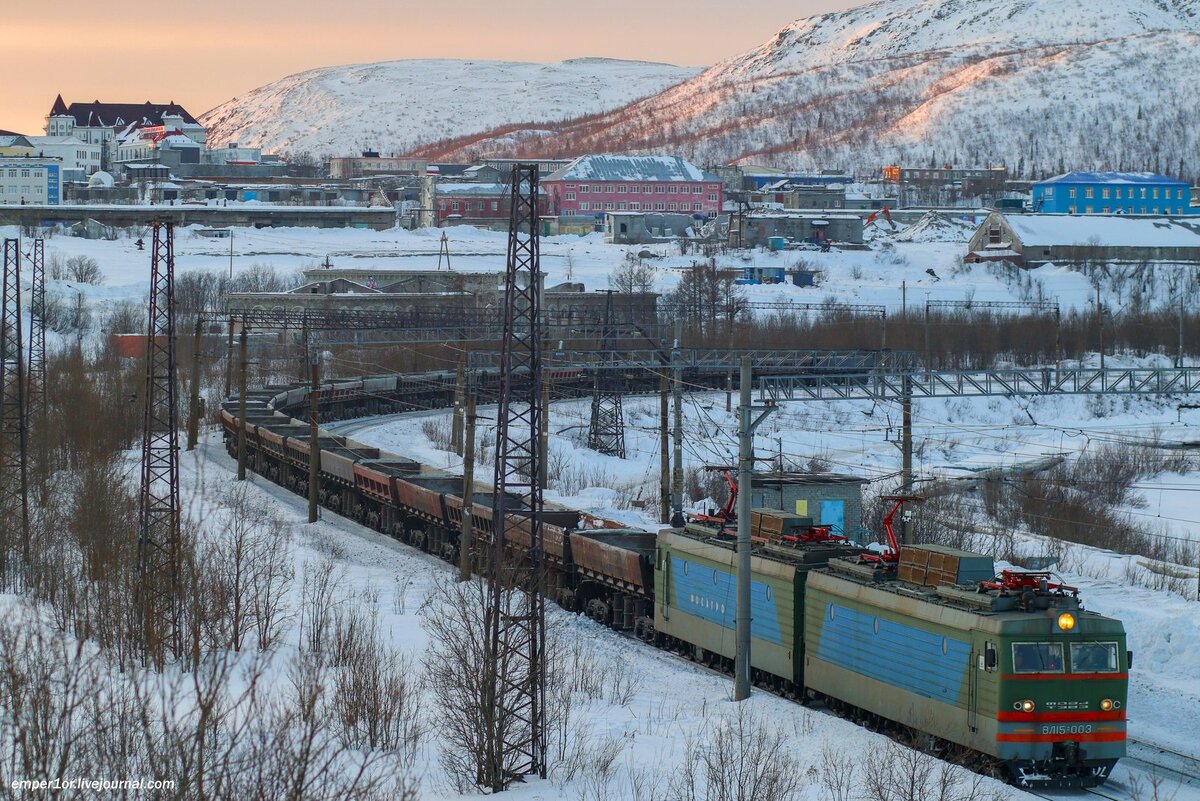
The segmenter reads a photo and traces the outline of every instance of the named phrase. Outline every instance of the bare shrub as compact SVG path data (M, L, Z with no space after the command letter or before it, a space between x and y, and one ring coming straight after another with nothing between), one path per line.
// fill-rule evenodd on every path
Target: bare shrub
M439 450L451 451L451 441L452 437L451 426L448 420L441 416L424 418L421 422L421 431L432 444Z
M98 285L104 283L104 276L97 261L90 257L81 255L69 258L65 261L63 279L81 284Z
M885 754L862 761L865 767L862 773L863 798L867 801L998 801L1004 797L1003 793L990 790L987 785L989 780L980 775L938 759L931 755L890 740L885 744Z
M803 788L804 773L791 751L791 741L782 731L748 711L744 704L739 704L733 715L718 722L702 741L690 741L686 750L685 762L671 783L667 796L674 801L788 801L799 797Z

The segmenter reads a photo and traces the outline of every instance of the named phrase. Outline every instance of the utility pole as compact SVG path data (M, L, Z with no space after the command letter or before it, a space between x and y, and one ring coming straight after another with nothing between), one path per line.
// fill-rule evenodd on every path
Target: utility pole
M308 508L308 523L315 523L318 519L318 507L320 483L319 416L320 374L320 354L314 351L310 355L310 378L311 382L309 398L309 451Z
M228 320L227 339L227 347L225 369L225 376L224 397L229 398L232 393L232 387L234 340L234 320L232 316Z
M912 392L911 375L906 371L902 380L902 484L899 494L904 495L911 494L911 488L913 481L913 450L912 427ZM900 530L900 543L904 544L907 540L907 523L902 515Z
M682 528L686 522L683 513L683 508L682 419L682 368L680 350L681 345L682 325L681 321L676 321L674 346L671 354L674 409L673 444L672 503L673 509L670 523L673 527Z
M742 356L741 363L739 419L739 442L737 532L737 576L735 682L734 701L748 700L751 693L751 506L754 457L753 444L755 431L767 416L774 410L773 406L754 406L752 398L752 379L750 357Z
M544 490L547 482L548 458L549 421L550 413L550 374L547 370L542 376L540 401L541 405L541 417L539 439L539 471L537 479L540 487Z
M239 423L237 447L237 480L241 481L246 479L246 437L247 433L246 408L246 384L248 361L248 336L246 328L243 324L239 339L239 348L240 354L238 387L239 385Z
M36 448L38 469L37 473L40 504L45 505L47 500L49 474L47 416L48 406L45 333L46 320L44 253L44 239L38 238L33 241L31 268L29 354L26 381L28 387L25 413L27 430L30 419L36 415Z
M1177 368L1183 369L1185 361L1184 320L1185 314L1184 298L1181 287L1179 302L1178 331L1178 337L1179 341L1178 348Z
M1103 315L1103 307L1101 301L1101 291L1099 285L1096 288L1096 314L1099 333L1099 344L1100 366L1101 371L1105 368L1104 320Z
M461 524L459 550L459 581L468 581L472 574L474 542L473 527L473 497L476 421L476 397L473 385L468 392L466 399L465 427L463 449L463 512Z
M198 441L199 411L199 393L203 316L197 309L195 322L189 393L189 415L187 435L187 451L195 450Z
M880 332L881 336L881 342L880 346L881 350L886 350L888 346L888 319L886 306L881 310L881 328Z
M660 380L660 510L659 521L663 524L669 524L671 517L671 491L669 417L669 378L664 374Z
M931 351L930 332L930 307L927 299L925 307L924 320L925 359L926 369L931 371L933 368Z
M461 456L463 452L463 420L465 396L465 353L458 365L454 395L452 417L451 448L453 453Z
M626 455L621 378L615 369L604 369L614 366L617 358L615 350L617 342L616 324L613 305L613 290L607 290L604 318L601 341L604 348L603 365L593 370L593 392L588 437L588 448L609 455L624 459Z

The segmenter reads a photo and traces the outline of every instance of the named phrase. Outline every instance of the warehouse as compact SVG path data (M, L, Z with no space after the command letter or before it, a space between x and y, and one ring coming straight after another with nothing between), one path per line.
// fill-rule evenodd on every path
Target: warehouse
M1200 220L1190 218L1047 215L1008 215L994 211L971 237L966 262L1005 260L1023 267L1031 268L1050 263L1065 265L1156 262L1182 264L1200 264Z

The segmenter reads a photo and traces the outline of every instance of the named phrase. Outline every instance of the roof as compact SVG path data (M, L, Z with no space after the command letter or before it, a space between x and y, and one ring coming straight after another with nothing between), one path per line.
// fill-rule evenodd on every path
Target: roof
M1014 215L1003 217L1023 246L1056 246L1093 245L1101 247L1117 247L1200 248L1200 218L1190 220L1159 217L1131 217L1116 215L1075 216L1071 215Z
M502 196L508 194L509 188L508 184L494 183L439 183L436 188L437 195L468 195L491 196Z
M1161 185L1166 184L1188 186L1185 182L1150 172L1070 172L1036 183L1035 186L1054 184L1147 184Z
M75 124L81 127L114 127L132 124L159 125L163 124L163 115L180 116L186 124L198 124L197 120L181 106L172 101L166 104L154 104L147 100L144 104L128 103L102 103L97 100L90 103L73 103L67 107L59 94L49 116L74 116Z
M12 131L0 129L0 136L10 136L14 137L23 136L22 134Z
M0 134L0 147L32 147L32 143L25 136L18 134L7 135L5 134Z
M557 170L543 180L550 181L576 180L583 181L703 182L720 183L719 179L680 157L667 156L587 155L578 158L569 164Z

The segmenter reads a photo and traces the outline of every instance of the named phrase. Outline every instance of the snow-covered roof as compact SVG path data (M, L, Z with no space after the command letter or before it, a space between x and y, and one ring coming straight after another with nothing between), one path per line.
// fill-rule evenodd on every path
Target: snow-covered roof
M677 182L719 182L719 179L678 156L587 155L578 158L570 164L557 170L544 180L549 181L577 180L582 181Z
M436 190L438 195L473 195L496 196L506 194L509 190L508 185L499 183L438 183Z
M1021 215L1005 216L1009 226L1024 246L1051 246L1094 245L1102 247L1200 247L1200 216L1194 221L1161 217L1147 218L1119 216Z
M1070 172L1039 182L1035 185L1060 184L1149 184L1160 185L1167 184L1183 186L1188 186L1185 182L1150 172Z

